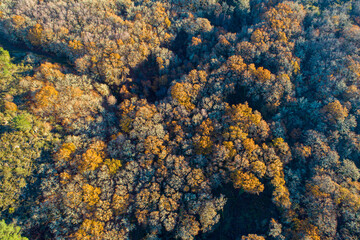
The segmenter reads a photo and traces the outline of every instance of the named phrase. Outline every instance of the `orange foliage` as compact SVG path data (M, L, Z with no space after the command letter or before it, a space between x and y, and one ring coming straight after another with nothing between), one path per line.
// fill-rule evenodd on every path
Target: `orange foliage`
M69 44L68 44L71 49L75 50L79 50L83 49L84 45L80 42L82 41L79 41L75 39L76 40L70 41L69 40Z
M149 154L150 153L156 155L158 155L160 159L164 159L166 157L167 153L166 148L163 144L163 141L157 137L155 136L148 136L145 140L145 154Z
M201 38L193 37L192 38L192 44L190 45L195 46L197 46L202 43L202 42Z
M45 81L54 79L59 78L63 78L65 75L61 72L62 68L59 64L55 63L45 62L46 63L42 63L36 70L35 78L41 80Z
M206 120L201 123L200 128L202 135L210 135L214 130L213 124L211 120L212 119L207 118Z
M32 45L37 46L41 45L42 34L44 29L43 28L40 24L36 24L34 27L29 30L28 34L28 38Z
M5 110L9 111L13 111L14 112L18 110L17 105L15 103L6 101L4 105L5 109Z
M100 141L95 141L86 152L82 154L82 159L79 164L78 168L82 171L88 171L86 170L94 171L103 161L104 156L105 158L105 153L102 151L104 150L106 146L104 142Z
M66 184L68 183L71 178L71 175L67 172L64 172L60 173L60 180L61 184L65 185Z
M308 183L307 185L306 183L306 188L312 195L318 199L319 198L329 198L330 196L330 194L326 193L321 191L319 186L317 185L313 185Z
M17 28L24 24L25 22L25 18L19 15L16 15L12 17L12 21Z
M49 85L47 85L43 87L36 93L35 98L35 102L37 107L41 108L46 107L55 103L58 97L58 91L56 91L54 87Z
M301 30L301 26L299 20L297 19L297 15L298 13L293 11L290 6L285 3L279 3L275 8L271 8L266 14L265 16L271 30L278 33L279 32L284 32L289 37L292 33L297 32Z
M202 170L200 169L195 169L190 172L190 173L187 177L187 181L189 186L191 187L192 191L196 191L200 186L201 183L205 181L205 177Z

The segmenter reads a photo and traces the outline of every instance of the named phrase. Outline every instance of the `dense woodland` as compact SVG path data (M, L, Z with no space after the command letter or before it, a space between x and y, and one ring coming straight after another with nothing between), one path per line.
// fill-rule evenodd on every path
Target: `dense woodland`
M360 240L360 128L357 124L360 120L360 1L356 0L20 0L0 0L0 82L0 239L66 239L93 240L140 239L145 240L178 239L275 240L296 239L319 240L341 239ZM16 58L10 53L16 48L24 54Z

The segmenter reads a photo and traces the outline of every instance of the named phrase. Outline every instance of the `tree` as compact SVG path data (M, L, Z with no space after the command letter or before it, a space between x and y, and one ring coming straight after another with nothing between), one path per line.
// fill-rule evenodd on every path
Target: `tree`
M19 115L18 115L12 119L12 124L11 124L14 129L20 131L27 131L31 129L32 127L32 125L29 118L31 118L27 115L23 114Z
M262 236L259 236L255 234L250 234L246 236L242 236L241 240L264 240L266 239Z
M179 104L184 106L186 109L191 110L195 108L195 106L192 102L196 97L200 88L201 87L197 84L193 85L189 83L174 83L176 84L172 86L171 91L171 95L173 99L176 99Z
M325 113L327 117L327 118L330 122L335 123L336 121L343 120L348 116L348 112L347 108L342 105L338 100L336 100L334 101L329 103L323 107L321 111Z
M0 239L7 240L28 240L28 238L24 237L23 238L20 234L21 229L19 228L21 227L15 226L12 224L7 225L4 220L1 220L0 223Z
M37 24L31 28L28 33L28 38L32 45L33 44L35 46L40 46L42 42L42 37L44 29L43 28L40 24Z
M254 174L250 173L242 172L239 170L238 170L232 174L232 178L234 185L235 188L241 188L246 192L252 193L253 194L257 194L261 193L264 189L264 186Z
M88 219L85 219L82 223L79 229L75 234L75 238L79 240L83 239L85 240L96 239L100 239L103 234L104 228L104 223L101 222Z

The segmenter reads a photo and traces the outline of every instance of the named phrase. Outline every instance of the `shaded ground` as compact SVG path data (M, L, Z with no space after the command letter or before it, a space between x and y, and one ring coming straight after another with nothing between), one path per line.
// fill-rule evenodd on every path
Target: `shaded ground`
M195 239L200 240L232 240L241 239L241 236L253 233L265 235L268 231L269 221L277 216L276 206L271 202L271 195L270 191L264 192L258 195L243 193L239 190L233 189L233 186L227 186L220 191L227 196L228 201L221 214L221 219L218 225L212 233L208 234L201 234Z

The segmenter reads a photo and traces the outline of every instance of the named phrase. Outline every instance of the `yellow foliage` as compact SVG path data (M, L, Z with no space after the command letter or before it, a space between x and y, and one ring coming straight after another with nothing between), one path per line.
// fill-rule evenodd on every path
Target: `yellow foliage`
M195 106L192 102L192 98L195 98L198 93L200 86L196 84L193 85L189 83L176 83L171 89L171 95L173 99L175 99L188 110L191 110L195 108Z
M92 185L86 184L82 187L83 193L83 201L87 203L88 203L89 206L94 206L100 199L99 194L101 194L101 192L100 188L91 186Z
M75 152L76 148L76 146L72 143L64 143L57 153L56 152L55 159L59 160L62 159L68 160L69 159L71 154Z
M239 170L237 170L232 174L232 178L233 182L235 188L241 188L246 192L252 193L253 194L257 194L261 193L264 189L264 186L254 174L250 173L243 172Z
M122 165L121 161L116 159L107 159L106 158L105 163L108 167L110 174L114 175L117 171Z
M335 100L335 101L328 104L322 108L322 111L326 113L328 118L331 122L335 122L338 120L344 120L348 115L348 111L346 107L342 106L342 104L337 100Z
M295 230L294 239L298 240L303 239L306 237L306 239L317 240L321 240L320 235L319 237L319 232L318 228L310 223L309 222L308 220L300 220L296 218L294 220L293 218L294 230Z
M206 155L211 153L212 151L213 142L209 136L201 136L200 138L195 140L195 149L197 154L202 154Z
M259 236L255 234L250 234L246 236L242 236L241 240L264 240L266 239L262 236Z
M112 206L114 210L115 210L117 214L121 214L125 213L129 204L129 194L127 194L123 196L116 194L114 194L113 197Z
M275 159L273 159L271 163L267 165L267 169L268 173L271 177L275 177L277 175L281 175L283 170L283 165L279 158Z
M80 50L85 46L80 42L82 41L74 40L73 41L69 41L69 47L75 50Z
M320 187L318 185L306 184L306 189L311 192L311 194L317 198L329 198L330 196L330 194L322 192L320 189Z
M355 211L358 211L360 208L360 199L359 195L356 195L350 192L350 190L344 187L341 186L340 185L335 198L337 204L341 204L345 205L349 207Z
M242 140L246 138L248 134L243 132L241 128L238 126L230 126L227 132L224 133L224 138L231 140L235 140L238 139Z
M227 149L230 151L228 155L229 158L230 156L230 158L235 156L237 152L235 148L234 147L234 143L231 141L224 141L223 144L226 148Z
M295 70L293 70L295 74L298 74L300 71L300 66L298 62L299 61L293 61L292 59L291 63L294 69Z
M79 167L82 171L89 170L94 171L103 161L103 160L99 154L93 149L88 149L82 156L83 161L82 161L80 166Z
M231 118L232 121L236 124L246 133L251 124L258 125L261 123L262 119L260 113L257 112L253 113L251 108L249 107L247 103L243 104L240 104L232 106L227 108L228 114Z
M288 39L285 33L281 31L278 32L278 37L279 41L285 42L285 44L288 40Z
M71 175L67 172L63 172L61 173L60 174L60 180L61 184L67 184L70 179L71 179Z
M252 75L260 82L265 82L270 80L271 78L271 72L269 70L265 69L262 67L256 68L254 64L250 64L248 68L251 75Z
M129 116L125 115L123 115L123 116L120 120L120 126L122 131L126 133L129 133L130 131L130 125L132 121L132 120Z
M258 146L258 145L255 144L254 140L250 138L245 138L247 139L244 139L242 143L244 148L246 151L247 152L250 154L259 147Z
M165 24L168 28L171 27L171 22L169 18L167 17L166 16L164 23L165 21Z
M195 70L193 70L189 73L187 77L191 82L192 83L197 83L201 82L203 83L207 82L207 75L206 71L201 70L199 71L198 71L194 69ZM197 88L200 86L196 85L194 86Z
M353 61L355 60L350 59L350 63L348 69L356 75L354 76L358 76L356 77L360 78L360 63L357 61Z
M279 147L284 143L284 139L282 138L276 138L272 140L272 143L274 147Z
M69 34L69 30L68 29L64 27L60 27L59 32L58 30L58 34L61 36L64 36Z
M256 174L259 178L261 178L265 175L266 171L266 166L264 162L258 160L251 163L251 171Z
M102 222L92 220L88 219L85 219L82 223L79 229L75 234L75 238L78 240L87 240L102 239L101 235L103 234L104 227L104 223Z
M271 182L275 188L273 192L273 200L277 206L287 209L290 208L291 204L290 199L290 195L288 190L285 184L285 180L281 171L282 174L279 174L275 175Z

